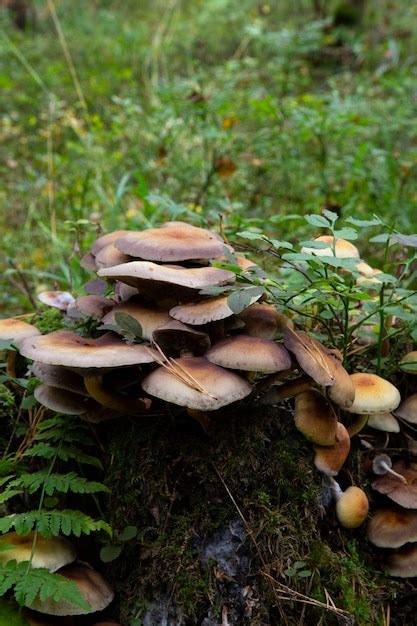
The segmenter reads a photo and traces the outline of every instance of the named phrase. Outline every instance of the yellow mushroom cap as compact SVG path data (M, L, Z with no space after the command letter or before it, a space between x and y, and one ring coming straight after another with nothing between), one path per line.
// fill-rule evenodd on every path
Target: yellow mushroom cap
M0 320L0 340L10 341L15 343L18 346L25 338L37 336L41 334L39 330L34 326L18 319L10 318Z
M352 405L346 408L347 411L359 414L368 414L390 412L397 408L401 400L400 394L397 388L388 381L374 374L368 373L355 373L350 376L355 388L355 399Z
M334 256L338 258L361 258L358 249L352 244L346 240L341 238L335 238L331 235L322 235L313 240L319 242L327 243L329 247L323 248L317 248L301 247L301 253L307 253L322 257L330 256Z
M365 493L361 488L354 486L350 486L343 493L338 500L336 504L336 514L339 522L344 528L351 529L359 527L365 520L369 510L369 502Z
M18 562L29 561L31 557L33 545L35 541L35 546L31 563L32 568L45 568L52 572L56 571L62 567L73 562L76 558L76 551L73 545L63 537L53 537L48 539L37 533L35 540L35 532L31 532L25 535L19 535L13 531L0 536L0 547L5 546L7 549L0 551L0 563L4 564L15 559Z

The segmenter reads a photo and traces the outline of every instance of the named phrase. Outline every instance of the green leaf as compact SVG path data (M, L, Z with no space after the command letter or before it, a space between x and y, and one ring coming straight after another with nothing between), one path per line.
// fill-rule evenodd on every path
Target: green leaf
M132 540L136 537L138 530L136 526L126 526L123 530L117 537L118 540L123 542Z
M325 217L331 222L333 223L337 221L339 217L338 214L327 209L323 209L322 212Z
M407 247L416 248L417 248L417 235L407 235L397 234L393 234L392 233L391 238L393 242L401 244Z
M135 337L142 338L143 336L143 331L141 326L139 322L135 318L128 314L124 312L119 311L114 313L114 318L119 328L123 331L130 335Z
M21 403L21 407L26 410L31 408L35 406L37 403L37 401L34 395L29 395L24 398L23 399Z
M96 520L78 510L63 509L65 510L53 510L29 511L24 513L14 514L0 518L0 533L5 533L14 528L18 534L26 534L36 528L40 534L46 537L56 536L62 534L67 536L72 534L78 537L82 534L88 535L92 532L104 531L110 536L112 536L112 530L109 524L102 520Z
M380 219L376 217L372 219L368 220L364 219L358 219L353 217L349 217L345 220L360 228L364 228L369 227L381 225L382 223Z
M322 216L317 214L312 214L304 216L304 219L311 225L315 227L324 228L328 228L331 226L331 222L329 220Z
M118 545L108 545L101 548L100 553L100 559L105 563L111 562L119 557L122 551L122 547Z
M258 299L264 292L263 287L251 287L232 292L229 296L227 302L228 305L235 315L236 314L240 313Z
M342 238L346 240L355 240L359 237L357 231L352 228L348 227L346 227L339 230L335 230L334 233L335 237L340 238Z

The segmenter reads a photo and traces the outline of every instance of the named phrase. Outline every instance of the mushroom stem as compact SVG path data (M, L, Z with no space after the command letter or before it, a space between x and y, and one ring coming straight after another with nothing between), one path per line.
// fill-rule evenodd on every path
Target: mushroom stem
M212 421L208 415L203 411L195 409L188 408L187 411L188 415L199 423L204 432L208 432L212 425Z
M281 401L295 396L301 393L309 390L312 386L312 379L306 375L293 380L288 381L281 385L275 387L265 394L261 399L261 403L269 405L275 404Z
M266 390L270 387L274 386L275 383L280 382L286 378L292 371L291 369L287 369L279 372L275 372L265 377L259 381L256 385L255 391L258 393L262 391ZM287 382L289 383L296 382L292 380ZM299 378L295 380L300 380Z
M148 399L133 399L129 397L108 389L104 387L102 375L94 375L92 376L85 376L84 380L85 386L90 396L95 399L98 403L107 408L123 413L133 414L133 415L147 411L150 407L151 401Z
M393 470L385 461L380 461L380 467L386 471L386 473L388 473L393 476L399 479L402 483L407 484L407 479L402 475Z
M13 350L7 350L6 353L6 373L8 377L12 378L16 378L16 367L17 355L17 351Z
M358 415L352 424L347 429L351 438L353 437L363 430L367 423L369 418L369 414L365 414L361 415Z
M331 493L336 502L340 499L343 494L344 493L339 484L333 477L328 477L328 485Z

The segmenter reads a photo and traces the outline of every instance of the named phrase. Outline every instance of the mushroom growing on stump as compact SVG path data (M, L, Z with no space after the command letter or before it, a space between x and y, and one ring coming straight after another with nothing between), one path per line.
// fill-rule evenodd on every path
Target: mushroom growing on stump
M374 374L362 372L363 373L354 373L350 377L355 389L355 398L353 404L348 407L344 407L346 411L362 416L353 426L350 430L352 436L358 432L365 426L370 415L376 415L382 413L391 412L397 408L401 400L400 394L396 387L386 380Z
M348 432L342 423L338 422L337 425L336 436L337 444L330 446L315 446L315 453L314 463L317 469L328 477L336 476L339 472L347 458L350 450L350 438Z
M15 532L10 532L0 536L0 548L5 548L0 550L0 563L4 564L14 560L18 562L22 562L31 561L31 568L44 568L54 572L71 563L76 559L77 555L75 548L69 541L62 537L53 537L48 539L39 534L32 532L25 535L19 535Z
M298 394L295 400L295 426L305 437L314 443L323 446L331 446L336 444L337 422L336 416L332 408L326 401L323 395L318 390L312 389L311 390Z
M103 384L102 378L103 374L115 368L154 362L156 354L148 347L141 344L128 345L117 336L112 333L107 333L96 339L86 339L70 331L56 331L56 332L23 341L20 348L21 353L28 358L49 365L60 365L83 375L85 387L90 396L102 405L121 413L136 414L142 413L149 408L150 401L132 398L112 390L108 390Z
M354 529L360 526L365 520L369 511L369 502L365 493L361 488L354 486L350 486L344 492L341 488L338 482L331 477L327 479L332 494L336 502L336 515L339 522L344 528L350 529Z
M39 330L34 326L18 319L10 318L0 320L0 341L3 341L15 344L19 348L21 343L24 339L37 336L41 334ZM15 378L16 376L15 366L17 353L11 349L6 349L6 371L8 376Z
M112 601L114 597L114 591L101 575L86 564L75 563L66 566L57 571L57 574L75 583L88 606L87 610L64 600L56 601L52 598L47 598L42 601L38 595L27 607L45 614L60 616L89 614L105 609Z

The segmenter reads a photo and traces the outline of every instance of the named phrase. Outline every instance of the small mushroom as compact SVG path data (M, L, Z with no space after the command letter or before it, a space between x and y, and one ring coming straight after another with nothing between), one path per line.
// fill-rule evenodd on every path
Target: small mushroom
M69 415L82 415L97 409L99 405L90 398L73 392L44 384L35 387L34 396L38 402L52 411Z
M376 456L373 460L372 468L374 473L378 475L382 475L389 474L402 482L402 483L407 484L407 480L403 475L396 472L392 469L392 462L390 458L387 454L381 454Z
M186 324L197 325L203 325L211 322L225 319L233 315L233 312L228 305L228 296L221 296L213 298L207 299L200 302L186 304L174 307L170 311L170 316ZM248 306L260 298L261 294L252 297L248 304Z
M350 439L348 431L342 423L338 421L337 425L336 436L337 444L330 446L315 446L315 453L314 463L317 469L324 474L329 477L337 475L349 455L350 447Z
M398 407L395 411L395 415L409 423L413 424L417 424L417 393L414 393L404 400Z
M402 578L409 578L417 576L417 544L410 544L399 549L388 556L384 568L385 572L390 576Z
M216 344L207 352L206 357L211 362L226 368L262 373L273 373L289 369L291 366L291 360L287 350L281 345L269 340L243 335L237 335L237 336L225 339Z
M313 241L317 242L321 242L328 245L328 247L320 248L301 247L301 253L306 253L321 257L334 256L338 258L354 258L359 259L360 255L357 248L347 240L340 238L335 238L331 235L323 235L318 237Z
M412 351L408 353L404 356L400 362L400 369L410 374L417 374L417 349L416 351Z
M361 488L354 486L348 487L344 492L338 483L331 477L328 478L330 488L336 503L336 515L339 522L344 528L350 529L354 529L360 526L365 520L369 511L369 502L365 493Z
M210 347L210 340L207 334L199 331L193 327L184 324L176 320L172 320L155 330L152 335L152 339L167 356L201 356L205 354Z
M37 336L41 334L39 330L36 327L21 320L13 318L0 319L0 340L15 344L18 349L21 343L24 339ZM6 373L12 378L16 377L15 367L17 354L15 350L9 349L6 352Z
M386 413L379 413L374 415L370 415L367 424L369 427L385 432L389 432L400 433L400 426L397 419L390 413L388 412Z
M417 511L411 510L405 510L399 507L391 508L386 507L376 511L369 523L368 528L368 538L371 543L381 548L398 548L409 542L417 542Z
M64 291L43 291L37 294L38 299L44 304L63 311L67 311L68 307L75 301L74 297L71 293Z
M78 312L87 317L91 317L100 320L113 308L115 304L113 300L97 295L84 295L86 296L81 296L75 300L73 306Z
M323 395L318 390L312 389L296 395L295 404L295 426L305 437L314 443L323 446L330 446L336 444L337 422L336 416L332 408L326 401Z
M389 413L397 408L401 400L400 394L397 388L388 381L374 374L362 372L352 374L350 377L353 384L355 392L354 401L349 407L345 407L346 411L357 414L361 416L358 421L360 427L354 426L351 430L352 436L358 432L365 426L370 415L377 415L383 413Z
M250 306L239 314L238 318L244 322L245 326L245 334L256 337L272 340L287 327L293 328L293 322L283 314L278 312L274 306L266 303L257 303Z
M390 472L380 477L373 482L372 487L378 492L386 495L394 502L407 509L417 509L417 471L405 465L404 461L399 461L393 465L393 470L397 475L393 475ZM405 480L399 480L398 475L402 475Z
M127 301L116 306L102 318L103 323L112 325L116 324L116 313L124 313L132 317L140 324L142 331L142 339L150 341L152 338L153 332L157 329L171 321L170 314L165 310L157 306L145 305L139 302L133 301Z
M95 256L104 248L114 243L118 239L119 239L130 231L124 230L117 230L112 232L102 235L92 244L91 249L91 253Z
M66 566L57 571L57 574L75 583L88 606L87 610L75 605L68 601L64 600L56 601L50 597L42 600L39 595L30 603L29 608L46 614L60 616L89 614L105 609L112 601L114 597L114 593L111 587L100 574L85 564L75 563Z
M73 545L69 541L62 537L58 537L46 538L39 534L32 532L24 535L20 535L15 532L10 532L0 536L0 563L4 564L14 560L18 562L31 561L31 567L36 568L45 568L52 572L59 570L60 568L73 562L76 558L76 551Z

